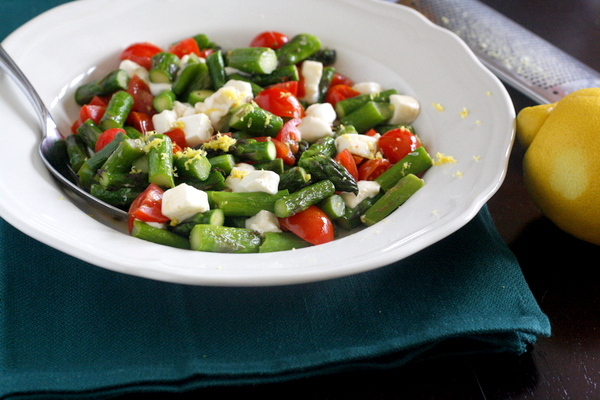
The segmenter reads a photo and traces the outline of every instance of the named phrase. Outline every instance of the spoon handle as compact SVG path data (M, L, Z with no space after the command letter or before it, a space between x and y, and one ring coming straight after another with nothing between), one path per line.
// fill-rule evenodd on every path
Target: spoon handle
M41 126L46 126L46 122L49 115L49 112L38 93L25 75L6 51L0 43L0 68L7 73L25 94L34 107L40 120Z

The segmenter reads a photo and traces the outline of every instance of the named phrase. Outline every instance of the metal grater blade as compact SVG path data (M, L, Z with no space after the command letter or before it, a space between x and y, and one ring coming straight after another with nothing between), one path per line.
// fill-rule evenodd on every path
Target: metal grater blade
M594 70L490 7L475 0L399 0L398 4L406 5L419 11L433 22L457 34L486 66L501 79L538 103L551 103L559 100L567 94L579 89L593 87L600 87L600 73Z

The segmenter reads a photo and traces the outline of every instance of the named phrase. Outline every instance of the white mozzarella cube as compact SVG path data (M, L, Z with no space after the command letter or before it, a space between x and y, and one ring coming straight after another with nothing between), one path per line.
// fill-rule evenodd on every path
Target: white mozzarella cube
M382 91L383 90L382 86L378 83L374 82L360 82L360 83L353 84L352 89L360 93L361 94L369 94L378 93Z
M246 228L259 233L274 232L281 232L279 221L277 217L274 213L267 210L262 210L254 216L247 219L246 218L245 225Z
M180 118L184 116L190 115L195 113L195 110L193 106L192 107L189 103L185 103L175 100L177 101L174 101L172 110L176 112L176 113L179 119Z
M233 192L238 192L242 191L239 186L242 179L249 173L256 169L250 164L244 163L237 163L232 169L232 170L225 180L225 185L227 189Z
M162 214L174 222L177 223L186 219L198 213L208 211L210 207L207 193L184 183L183 183L164 192L162 202Z
M373 181L360 180L357 183L359 189L358 194L356 194L349 192L343 192L339 195L341 195L347 207L354 208L361 202L365 199L375 197L380 191L380 186L377 182Z
M337 116L336 112L333 106L329 103L315 103L306 108L305 113L307 116L311 116L319 118L329 124L333 124Z
M173 128L178 118L177 113L171 110L163 110L163 111L152 116L152 120L154 129L157 133L164 133Z
M232 79L227 81L224 85L224 87L230 87L235 89L238 91L243 102L247 102L252 101L253 97L252 85L248 82L237 80Z
M420 105L417 99L409 95L404 95L394 94L390 96L390 103L395 108L392 116L387 122L391 124L410 124L416 119L420 112Z
M149 73L147 69L135 62L127 59L120 62L119 69L126 71L126 72L130 78L136 75L146 83L149 84Z
M338 153L347 148L351 154L362 157L371 159L375 158L379 150L378 143L378 138L376 137L360 134L349 133L351 134L342 134L335 139L335 143Z
M149 88L153 96L156 96L161 93L165 91L171 90L173 84L169 83L162 83L148 82Z
M277 194L280 179L280 175L273 171L263 170L254 170L245 175L238 184L238 191L243 192L263 192L271 194Z
M310 60L305 60L302 64L301 68L301 72L304 79L305 96L301 99L306 101L310 104L318 102L319 96L319 87L323 72L323 65L321 62Z
M214 130L210 119L204 114L197 114L197 113L182 117L177 119L175 125L184 131L186 142L189 147L193 147L198 145L205 141L209 140L213 134Z
M311 115L303 117L300 124L297 127L297 128L301 134L302 139L306 140L307 142L312 143L324 137L330 137L334 135L333 130L331 124L324 120L318 117L310 116Z
M195 108L196 112L206 114L209 118L215 129L219 129L222 121L227 115L231 109L246 102L251 101L252 97L252 89L249 83L235 80L230 80L222 87L208 97L203 102L195 103Z

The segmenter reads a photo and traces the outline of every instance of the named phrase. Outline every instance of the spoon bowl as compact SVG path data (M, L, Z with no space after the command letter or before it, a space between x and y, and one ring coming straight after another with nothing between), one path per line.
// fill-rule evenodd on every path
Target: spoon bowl
M42 129L42 139L39 146L39 154L45 166L61 186L81 199L96 210L107 214L112 218L119 221L127 220L128 215L125 211L97 199L78 185L77 176L70 167L64 137L38 93L25 75L4 48L0 44L0 66L15 82L24 93L32 104L39 118Z

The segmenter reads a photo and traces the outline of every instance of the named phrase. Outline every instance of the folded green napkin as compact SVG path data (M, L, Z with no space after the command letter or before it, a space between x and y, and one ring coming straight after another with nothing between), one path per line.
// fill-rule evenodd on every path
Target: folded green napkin
M324 282L274 287L198 287L160 282L116 273L81 262L32 239L0 220L0 397L30 398L51 394L77 398L157 389L179 391L206 386L272 382L314 375L386 366L394 367L418 360L452 354L469 354L487 352L524 353L539 335L550 335L549 321L536 304L514 257L498 235L486 207L469 224L451 236L412 257L377 270Z

